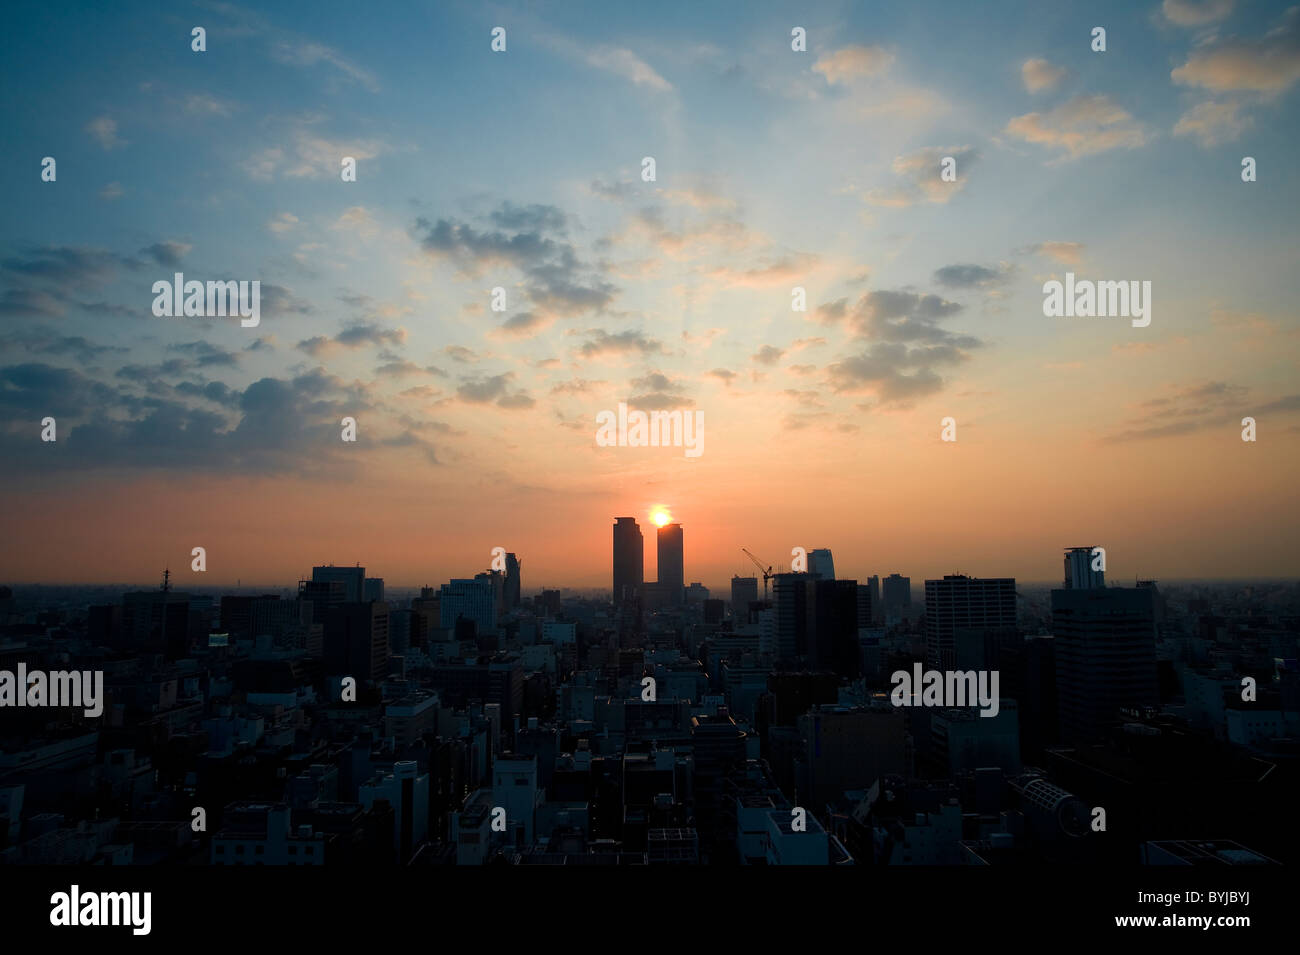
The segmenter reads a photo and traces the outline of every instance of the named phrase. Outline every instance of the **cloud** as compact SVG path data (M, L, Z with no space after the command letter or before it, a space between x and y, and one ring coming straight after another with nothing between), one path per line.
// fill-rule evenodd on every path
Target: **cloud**
M267 222L266 228L274 234L281 235L293 229L299 222L298 217L288 212L281 212Z
M658 92L670 92L674 87L651 66L629 48L610 45L592 45L578 42L557 34L537 34L535 39L568 59L611 74L628 81L634 85Z
M933 294L924 294L907 291L879 290L864 294L852 309L844 309L848 324L854 336L872 340L894 342L919 342L963 348L978 347L982 342L970 336L952 334L936 323L954 315L964 309L962 305Z
M489 266L509 265L521 271L528 280L525 293L534 306L551 315L569 317L603 310L613 301L618 289L595 274L594 270L579 258L572 244L549 233L561 231L567 219L558 208L538 205L519 207L507 202L490 215L494 222L511 224L494 230L480 230L469 224L445 218L432 222L422 217L416 220L415 234L422 250L432 259L451 261L468 275L476 276Z
M86 131L95 139L104 150L108 151L126 145L126 141L119 137L117 124L115 120L105 114L92 120L85 127Z
M629 407L645 410L664 410L689 406L694 403L683 394L685 390L683 386L659 371L650 371L646 375L630 380L631 390L643 392L626 400Z
M65 303L46 291L29 288L8 288L0 298L0 315L28 315L49 318L61 317L67 312Z
M800 253L764 267L748 269L738 269L722 266L710 270L707 274L709 278L729 287L764 288L783 285L806 276L808 271L816 265L818 257L810 254Z
M1040 254L1045 255L1063 264L1072 265L1080 264L1084 247L1083 243L1062 241L1046 241L1028 247L1023 251L1033 254Z
M100 190L99 197L104 200L111 201L118 199L124 194L124 190L119 182L114 181L107 184Z
M510 409L520 409L532 407L536 402L524 392L510 392L509 387L515 376L511 371L496 376L465 378L456 390L460 401L475 404L495 403L499 407Z
M705 373L707 376L717 378L729 387L737 377L736 373L724 368L715 368Z
M183 258L192 248L191 244L174 241L165 241L156 243L141 250L140 254L149 257L157 264L169 268L179 266Z
M367 346L392 345L401 345L405 343L407 335L405 328L386 328L376 324L363 322L350 325L333 337L317 336L299 342L296 347L300 350L314 357L321 357L341 349L352 350Z
M875 343L860 353L828 365L826 382L836 394L853 393L871 393L882 407L906 405L915 399L939 392L944 387L944 380L934 369L935 365L953 364L965 360L967 355L949 346L923 346L913 347L899 343Z
M996 270L972 264L944 266L934 272L934 279L937 284L950 288L984 288L1000 284L1006 281L1014 270L1013 266L1003 262Z
M178 352L188 356L199 367L219 366L224 367L234 367L238 365L239 357L238 353L230 352L206 341L199 340L194 342L169 344L166 350Z
M886 189L874 189L863 197L872 205L888 207L904 207L920 202L945 203L964 188L969 176L969 169L979 154L971 146L948 146L944 147L927 147L912 153L895 157L890 168L901 180L896 186ZM941 179L941 162L947 156L955 160L957 176L955 181L946 182Z
M1188 27L1202 26L1222 20L1232 13L1235 0L1163 0L1161 12L1166 21L1179 26Z
M293 295L291 290L281 286L264 282L261 286L261 311L264 315L273 316L288 314L309 314L312 310L311 305L306 301Z
M232 114L235 108L233 104L207 94L192 94L187 97L183 108L185 112L194 115L228 117Z
M1202 147L1208 147L1235 140L1253 125L1253 118L1239 114L1240 104L1232 101L1224 102L1207 101L1197 105L1185 113L1178 121L1173 130L1174 136L1190 136L1196 138Z
M84 472L100 468L163 469L209 473L316 474L333 479L357 466L338 440L338 422L343 415L360 415L374 409L366 388L317 370L290 379L262 378L239 392L219 382L183 384L167 395L138 396L141 380L127 376L114 388L73 370L41 365L21 365L0 369L0 416L22 420L49 414L60 418L59 455L35 454L24 432L0 431L0 455L16 466L38 468L43 475L58 467ZM190 406L191 398L218 404L219 410Z
M757 363L767 365L774 365L785 354L784 350L771 345L764 345L752 356L752 360Z
M1273 96L1286 91L1300 78L1300 7L1292 7L1283 14L1278 26L1259 39L1244 39L1233 36L1215 39L1193 50L1186 63L1170 72L1174 83L1205 88L1216 92L1247 91Z
M1033 58L1024 62L1021 69L1022 80L1026 91L1032 94L1053 89L1066 74L1066 69L1052 65L1048 60L1040 58Z
M278 43L272 48L272 56L280 62L298 66L311 66L322 62L332 67L347 79L357 83L370 92L378 92L379 84L372 74L351 62L332 48L316 42L303 42L286 40Z
M1293 396L1251 407L1246 401L1249 391L1248 387L1221 381L1208 381L1201 384L1177 388L1172 393L1146 400L1136 406L1141 415L1129 422L1129 426L1100 438L1102 444L1122 443L1182 435L1211 428L1227 428L1237 426L1242 416L1278 411L1300 410L1300 400Z
M458 345L449 345L444 348L444 352L454 361L465 364L471 364L477 362L479 356L472 350L464 346Z
M867 46L855 45L842 48L832 53L823 55L813 64L812 71L822 74L828 85L847 84L882 74L890 68L895 58L893 53L878 46Z
M270 181L276 178L306 178L325 179L338 178L342 169L341 162L344 157L351 157L359 163L378 157L386 147L377 140L355 139L342 140L330 138L314 131L313 126L320 122L320 117L310 117L291 125L287 132L287 141L279 145L269 146L252 155L241 164L249 177L259 181Z
M1008 122L1005 132L1027 142L1062 151L1062 158L1074 159L1115 149L1141 147L1146 141L1146 133L1130 114L1103 94L1076 97L1044 113L1035 112L1016 117Z
M578 354L586 358L633 353L642 355L665 352L662 342L647 337L636 331L632 330L611 334L602 329L591 329L583 333L591 337L578 348Z
M647 63L630 50L621 47L599 46L589 51L584 58L588 65L622 77L637 86L647 87L656 91L663 92L672 91L672 85Z
M554 206L539 204L532 204L521 206L506 200L500 207L489 214L489 219L500 228L515 231L523 231L542 232L546 231L563 232L567 224L566 216L560 209Z
M550 323L549 319L535 312L525 311L512 316L504 321L496 330L496 335L500 337L513 338L527 338L535 335L546 328Z

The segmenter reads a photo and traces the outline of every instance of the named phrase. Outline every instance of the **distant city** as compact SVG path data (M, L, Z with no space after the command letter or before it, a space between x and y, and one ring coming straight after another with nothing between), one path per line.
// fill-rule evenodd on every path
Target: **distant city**
M689 580L683 525L656 517L657 581L645 580L646 533L633 516L612 518L609 589L598 593L524 586L524 555L496 549L483 569L411 592L395 591L361 565L319 565L293 589L270 593L179 587L170 568L147 590L47 585L0 587L0 862L12 864L197 865L1025 865L1272 865L1297 859L1291 816L1300 748L1300 584L1294 581L1173 583L1107 581L1102 546L1064 546L1057 583L1026 587L1010 577L956 575L918 581L894 572L859 580L837 577L832 547L794 548L789 572L743 550L756 572L732 577L726 594Z

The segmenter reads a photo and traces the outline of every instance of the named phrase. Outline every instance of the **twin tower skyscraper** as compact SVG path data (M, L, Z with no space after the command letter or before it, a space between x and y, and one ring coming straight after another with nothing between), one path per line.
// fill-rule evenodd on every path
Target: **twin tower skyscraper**
M642 531L633 517L618 517L613 527L613 598L616 605L644 602L669 606L683 605L685 597L683 532L681 523L666 523L657 529L657 583L647 585L644 579L644 541ZM648 595L657 598L646 602Z

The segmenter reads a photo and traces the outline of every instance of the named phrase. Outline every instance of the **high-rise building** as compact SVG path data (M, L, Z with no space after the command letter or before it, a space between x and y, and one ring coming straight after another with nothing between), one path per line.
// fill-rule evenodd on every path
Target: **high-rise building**
M517 609L520 605L521 593L521 564L515 553L506 553L505 606L507 612Z
M1055 590L1051 592L1058 706L1063 743L1079 743L1100 739L1106 725L1118 718L1120 708L1156 704L1158 696L1154 611L1155 593L1152 588L1104 588Z
M684 569L683 532L681 523L669 523L659 528L657 534L657 580L666 590L667 601L670 606L680 606L684 599Z
M487 581L492 590L496 619L503 617L507 611L505 594L506 588L506 575L504 571L489 570L475 575L474 580Z
M1065 550L1064 563L1064 589L1088 589L1104 587L1104 570L1102 565L1103 553L1099 547L1072 547Z
M363 582L362 601L382 601L385 599L384 592L384 578L365 577Z
M813 589L816 579L807 574L799 573L783 573L772 576L773 607L775 621L777 658L784 663L792 663L809 657L809 639L815 629L815 595Z
M1016 627L1016 594L1014 578L982 579L950 574L941 580L925 580L925 641L927 666L947 671L956 668L956 644L958 640L984 640L987 635L1014 632Z
M808 554L808 573L820 576L825 579L835 579L835 574L831 550L824 548L812 549Z
M758 577L744 577L734 576L731 580L731 609L733 618L740 622L748 622L749 604L758 602Z
M428 837L429 774L419 774L417 761L396 761L391 774L378 773L358 788L358 801L368 809L379 799L387 800L393 809L393 841L398 860L404 862L410 859L414 849Z
M904 616L911 607L911 599L910 578L895 573L890 575L881 582L882 590L882 606L886 622L896 621Z
M810 641L810 663L819 669L831 669L839 676L854 680L860 673L860 658L858 638L859 620L859 588L856 580L839 580L813 577L815 638Z
M440 588L439 595L440 628L454 631L458 619L474 620L478 634L483 635L495 632L496 624L497 597L493 580L486 575L479 575L474 579L454 579Z
M884 620L879 576L869 576L865 586L870 590L871 626L877 625Z
M633 517L618 517L613 528L613 600L616 605L635 602L641 599L644 580L644 546L642 532Z
M327 674L352 676L360 682L365 680L378 681L386 675L389 650L388 607L383 601L341 603L329 608L324 615L324 666Z
M327 583L333 581L341 581L344 585L344 597L343 602L353 603L360 602L365 599L365 568L360 566L348 567L336 567L332 565L313 567L312 578L313 583Z

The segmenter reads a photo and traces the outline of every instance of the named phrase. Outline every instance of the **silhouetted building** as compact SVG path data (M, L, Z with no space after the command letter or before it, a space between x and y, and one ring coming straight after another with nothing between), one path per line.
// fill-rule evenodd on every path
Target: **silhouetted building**
M1052 590L1051 596L1059 711L1063 743L1076 743L1100 739L1106 725L1118 719L1120 709L1158 703L1154 615L1154 591L1150 588L1108 588Z
M808 562L807 569L809 574L820 576L825 579L835 579L835 574L832 553L830 549L818 548L808 552L807 558Z
M1104 571L1101 566L1102 556L1100 548L1090 547L1073 547L1066 550L1064 558L1064 589L1088 589L1104 587ZM1093 569L1096 564L1097 569Z
M941 580L926 580L925 585L926 604L925 621L926 664L933 669L950 670L956 667L956 639L983 639L984 634L1016 630L1016 594L1014 578L982 579L950 574Z
M618 517L613 528L613 600L616 605L637 601L641 598L644 581L644 546L642 532L633 517Z
M328 609L324 621L324 665L326 674L350 676L362 680L378 681L386 674L389 649L388 636L388 606L383 601L343 603Z
M515 553L506 553L505 606L507 612L517 609L520 605L521 593L521 564Z
M882 606L886 621L896 620L905 616L911 607L911 597L910 578L895 573L888 576L881 582L882 592Z
M733 576L731 580L731 610L733 618L742 623L748 622L748 609L751 603L758 603L758 579L754 577L745 577Z
M360 566L348 567L336 567L332 565L313 567L312 578L312 583L325 583L336 581L344 583L344 593L343 602L356 603L366 599L364 595L365 583L365 568Z
M663 587L670 606L680 606L684 599L684 567L683 532L681 523L670 523L659 528L657 534L657 581Z

